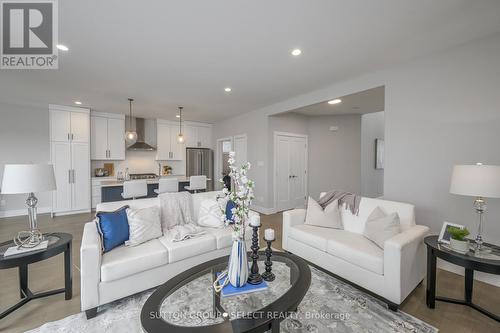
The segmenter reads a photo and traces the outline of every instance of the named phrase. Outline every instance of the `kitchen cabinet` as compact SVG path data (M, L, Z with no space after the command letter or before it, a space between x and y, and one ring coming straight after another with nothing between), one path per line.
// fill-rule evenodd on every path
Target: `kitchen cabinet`
M125 115L103 113L92 113L91 120L91 160L125 160Z
M184 129L186 147L205 148L212 148L212 128L210 124L197 123L191 122L186 122Z
M184 143L179 143L177 140L179 129L178 123L165 121L159 119L157 122L157 160L182 160L184 155Z
M51 162L54 168L57 189L53 192L52 213L72 213L90 211L91 204L90 199L90 110L88 109L53 105L49 105L50 123L50 146Z

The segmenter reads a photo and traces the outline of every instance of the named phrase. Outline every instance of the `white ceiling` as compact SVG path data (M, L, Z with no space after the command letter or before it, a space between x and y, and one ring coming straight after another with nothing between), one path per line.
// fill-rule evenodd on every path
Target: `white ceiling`
M349 114L363 114L375 112L384 111L385 95L385 90L383 86L381 86L352 94L336 97L341 99L341 103L332 105L325 101L289 111L290 112L297 113L308 116L342 115Z
M99 111L127 113L128 109L127 96L135 97L135 112L140 116L173 119L178 105L184 105L186 120L213 121L269 105L297 95L318 89L338 81L453 46L500 30L500 1L496 0L317 0L313 1L301 0L250 1L238 0L183 1L59 0L59 30L60 42L70 47L70 52L60 54L59 70L0 70L0 102L45 106L49 103L72 105L74 100L82 100L85 105ZM290 51L298 46L303 51L300 57L291 57ZM233 87L230 95L223 91L225 86Z

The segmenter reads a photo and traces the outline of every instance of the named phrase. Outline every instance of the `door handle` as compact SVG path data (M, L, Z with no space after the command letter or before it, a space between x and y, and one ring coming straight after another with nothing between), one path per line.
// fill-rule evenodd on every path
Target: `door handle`
M70 140L70 133L67 133L67 136L69 142Z
M72 169L72 182L74 185L75 181L75 171L76 170Z
M74 140L74 136L72 132L71 135L71 140Z
M68 172L68 183L71 184L71 169L69 169Z

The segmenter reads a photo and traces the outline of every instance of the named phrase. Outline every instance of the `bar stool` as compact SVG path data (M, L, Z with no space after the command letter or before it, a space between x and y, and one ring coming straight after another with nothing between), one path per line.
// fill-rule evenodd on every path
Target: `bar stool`
M143 180L134 180L130 181L125 181L123 184L123 193L121 193L121 196L125 199L130 199L130 198L134 199L142 197L146 197L148 193L147 184L147 182Z
M154 189L154 192L158 194L163 193L171 193L178 192L179 188L179 182L177 178L161 178L159 181L159 187L158 189Z
M190 176L190 182L189 186L185 186L184 188L189 191L191 192L198 193L199 191L203 191L207 189L207 178L204 174L200 176Z

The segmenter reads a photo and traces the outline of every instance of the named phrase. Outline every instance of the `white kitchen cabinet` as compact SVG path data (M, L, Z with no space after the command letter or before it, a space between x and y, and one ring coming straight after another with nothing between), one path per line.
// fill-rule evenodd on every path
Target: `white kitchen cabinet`
M91 160L125 160L125 115L103 113L92 113L91 120Z
M179 128L175 122L169 122L158 119L157 122L157 160L182 160L184 155L184 149L185 145L183 143L179 143L177 140Z
M209 124L197 123L191 122L187 122L184 127L186 147L205 148L212 148L212 126Z
M49 105L50 120L50 135L51 161L54 167L57 188L53 193L52 213L70 213L90 211L90 148L89 144L90 140L90 110L86 109L53 105Z

